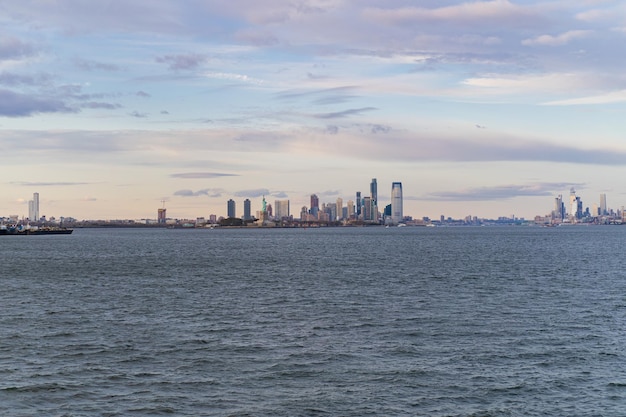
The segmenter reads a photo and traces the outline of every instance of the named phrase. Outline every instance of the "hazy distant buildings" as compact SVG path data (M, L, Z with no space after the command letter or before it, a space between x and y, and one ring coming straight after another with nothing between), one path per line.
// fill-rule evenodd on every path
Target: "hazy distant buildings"
M313 217L317 218L319 210L319 199L317 195L313 193L310 197L310 213Z
M234 200L230 199L229 199L227 203L227 217L230 218L235 218L236 216L236 204Z
M600 194L600 200L599 215L607 215L608 213L606 201L606 194L602 193L604 194Z
M166 212L166 208L162 207L164 208L159 208L157 214L157 222L160 224L165 224L166 222L167 217Z
M337 214L336 220L342 220L343 218L343 199L341 198L337 198L336 203L336 216Z
M275 212L276 210L275 217L278 219L290 218L289 205L289 200L275 200Z
M252 219L251 212L251 202L249 199L245 199L247 200L244 200L244 209L243 220L250 220Z
M39 193L34 193L33 196L33 200L29 200L29 220L34 221L38 221L40 216L39 213Z
M362 213L362 200L361 193L362 192L358 191L356 193L356 214L357 218L360 218Z
M391 219L394 224L400 223L403 219L403 206L402 183L400 182L392 182L391 199Z

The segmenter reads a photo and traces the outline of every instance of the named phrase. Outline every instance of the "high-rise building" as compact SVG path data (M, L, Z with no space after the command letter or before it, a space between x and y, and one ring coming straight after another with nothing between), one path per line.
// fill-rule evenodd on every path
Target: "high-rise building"
M166 212L166 208L159 208L158 210L157 217L157 221L159 224L163 224L166 223L166 216L167 218Z
M319 210L319 199L317 195L313 193L310 197L310 214L316 218Z
M368 221L372 220L372 209L373 205L371 203L371 197L364 197L363 202L362 210L363 220Z
M355 214L355 206L353 201L351 200L350 199L347 203L347 215L346 213L347 218L354 218Z
M336 210L337 216L336 220L342 220L343 216L343 199L341 198L337 198L336 203Z
M599 210L600 210L599 214L602 215L606 215L608 214L606 200L606 194L602 193L604 194L600 194L600 205Z
M356 193L356 214L357 218L361 216L362 206L362 202L361 193L362 192L358 191Z
M372 205L371 212L371 216L370 220L378 220L378 210L377 187L377 182L376 178L373 178L370 185L370 189L371 205Z
M33 200L29 201L29 220L34 221L38 221L40 216L39 215L39 193L34 193L33 196Z
M403 219L403 205L402 182L392 182L391 199L391 218L393 223L396 224L400 223Z
M555 219L563 220L565 217L565 207L563 202L562 195L557 195L559 196L555 198L555 206L554 215Z
M244 211L243 220L249 220L252 218L251 215L251 202L249 199L245 199L247 200L244 200Z
M278 219L288 218L290 216L289 209L289 200L275 200L275 208L276 212L275 217Z
M236 205L234 200L230 199L229 199L227 203L227 217L230 218L235 218L236 216Z

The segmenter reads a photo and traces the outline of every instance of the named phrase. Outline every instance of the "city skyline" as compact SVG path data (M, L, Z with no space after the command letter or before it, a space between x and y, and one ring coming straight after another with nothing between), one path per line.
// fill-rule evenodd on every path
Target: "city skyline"
M403 181L404 214L417 218L443 215L461 219L469 214L487 218L513 215L526 218L552 211L555 197L574 187L590 207L604 193L614 209L626 204L622 181L626 166L626 144L620 134L625 130L626 78L623 74L626 8L619 0L566 2L530 0L442 1L356 1L314 0L291 2L135 0L92 3L63 0L49 2L0 0L0 133L5 157L0 168L0 213L26 215L34 191L41 194L41 215L93 219L152 218L164 200L170 217L185 218L224 212L224 202L233 198L241 209L244 199L289 200L292 213L309 204L312 193L321 201L354 200L354 189L369 197L367 178L378 178L380 204L391 201L391 182Z

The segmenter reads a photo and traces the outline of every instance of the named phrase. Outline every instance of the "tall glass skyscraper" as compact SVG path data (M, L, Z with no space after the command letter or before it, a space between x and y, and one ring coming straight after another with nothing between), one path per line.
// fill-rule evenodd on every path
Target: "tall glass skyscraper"
M235 218L236 216L236 205L234 200L230 199L229 199L227 203L227 212L228 218Z
M378 209L377 186L377 182L376 178L373 178L370 185L371 208L371 215L369 219L370 220L378 221Z
M401 182L392 182L391 199L391 218L393 223L397 224L401 222L403 218L403 205L402 186Z
M29 200L29 220L35 222L39 221L39 193L34 193L33 196L33 200Z
M251 202L249 199L245 199L247 200L244 200L244 213L243 218L244 220L248 220L252 219L251 212Z

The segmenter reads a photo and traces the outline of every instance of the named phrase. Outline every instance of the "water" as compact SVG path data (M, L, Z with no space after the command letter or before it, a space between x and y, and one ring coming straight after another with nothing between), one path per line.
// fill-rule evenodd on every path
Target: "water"
M622 268L626 226L542 228L520 227L466 228L356 228L247 230L79 229L69 236L0 237L2 268L0 282L0 415L13 416L587 416L626 415L626 354L626 274Z

